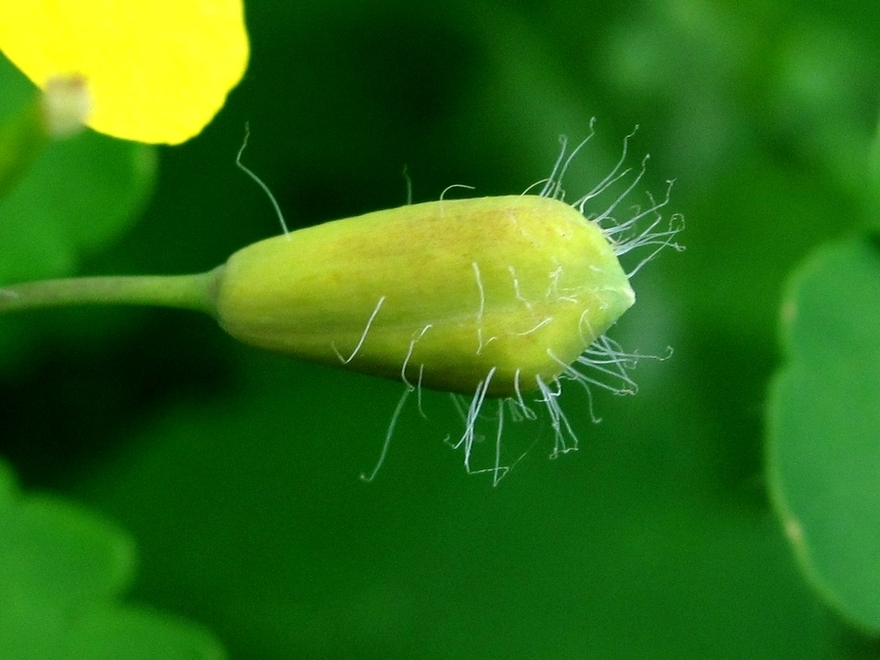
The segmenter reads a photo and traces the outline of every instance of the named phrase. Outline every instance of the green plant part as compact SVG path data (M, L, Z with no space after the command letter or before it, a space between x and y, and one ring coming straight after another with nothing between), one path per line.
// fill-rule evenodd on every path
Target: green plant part
M767 474L770 495L804 575L823 598L852 623L876 637L880 632L880 490L877 479L880 474L880 242L877 236L862 236L820 246L796 271L789 284L782 309L781 335L787 360L773 380L768 403Z
M538 194L437 201L371 213L293 232L283 234L245 247L209 274L169 278L101 278L29 284L0 290L0 310L66 302L132 302L187 307L211 313L230 335L251 345L355 371L403 381L405 389L390 426L377 469L386 453L394 425L408 396L424 387L454 393L466 426L456 447L462 447L468 472L491 471L496 483L510 468L502 462L501 440L506 407L514 418L536 419L535 403L546 408L554 434L553 457L576 448L578 440L558 402L564 380L573 380L588 388L593 384L620 392L635 391L627 372L637 356L624 353L603 334L636 300L628 278L656 252L671 244L680 224L677 217L665 222L659 212L669 195L620 223L613 214L643 176L644 166L627 182L626 149L614 170L592 190L571 205L564 203L561 181L578 148L568 155L564 147L555 167ZM497 399L495 457L490 468L472 468L477 421L488 399ZM626 274L617 257L642 246L652 248L634 270ZM607 208L597 216L587 217L585 206L605 193L612 198Z
M540 390L560 376L636 299L610 244L597 225L586 221L574 208L554 199L528 195L431 202L392 209L329 223L261 241L236 252L217 273L215 296L216 316L226 332L246 343L315 361L456 393L471 394L479 389L492 397L518 396L525 391Z
M215 638L198 625L167 614L122 602L121 597L134 578L135 554L134 544L126 533L86 509L53 496L20 493L5 462L0 460L0 632L0 657L5 659L36 658L43 660L61 660L69 658L88 660L163 658L169 660L221 660L227 656Z
M0 125L0 199L4 198L30 169L37 157L51 140L69 137L79 132L89 111L90 99L85 80L78 76L57 77L49 82L45 92L34 97L32 101Z
M0 284L68 276L77 271L81 261L116 238L135 221L154 184L156 168L156 150L146 145L118 140L87 130L73 136L88 109L88 90L77 77L59 78L43 92L36 90L5 58L0 57L0 181L0 242L3 252L0 261ZM26 339L13 324L5 324L0 330L0 361L22 353L17 348Z

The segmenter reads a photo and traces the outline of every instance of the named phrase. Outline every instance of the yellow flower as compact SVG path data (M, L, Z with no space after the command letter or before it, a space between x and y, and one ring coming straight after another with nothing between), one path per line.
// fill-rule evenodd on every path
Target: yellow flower
M0 50L36 84L42 87L58 76L82 76L86 81L92 98L92 111L87 123L94 129L108 135L141 142L177 144L197 135L222 107L229 91L239 82L246 68L249 50L241 0L32 0L0 3Z

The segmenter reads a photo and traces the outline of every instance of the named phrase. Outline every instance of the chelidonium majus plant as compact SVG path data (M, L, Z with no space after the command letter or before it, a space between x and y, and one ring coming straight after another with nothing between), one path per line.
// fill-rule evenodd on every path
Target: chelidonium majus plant
M592 418L592 388L630 394L636 387L629 374L639 355L625 352L605 333L636 300L629 279L659 251L672 246L683 221L678 214L665 219L660 211L669 203L669 186L659 202L648 194L642 203L632 202L644 174L647 156L638 168L626 167L628 137L620 158L609 174L572 203L566 203L562 179L588 138L568 154L565 142L549 177L519 195L435 201L379 211L289 232L279 211L283 233L241 249L213 271L192 275L70 278L13 285L0 289L0 312L73 304L153 304L209 312L231 336L254 346L337 367L400 381L404 389L390 422L376 467L364 479L372 480L383 461L404 406L413 395L421 413L423 389L449 392L464 428L446 441L462 451L467 472L490 472L496 485L518 458L511 460L504 444L506 421L546 421L552 437L552 458L577 448L579 440L560 403L564 385L570 382L585 388ZM631 252L639 254L627 271L618 259ZM265 185L238 160L237 164L265 189ZM488 448L489 459L477 458L479 448Z
M563 176L585 141L569 154L563 137L561 153L549 177L535 186L536 194L435 201L379 211L276 236L239 250L217 272L214 292L217 318L226 332L246 343L310 360L401 381L404 387L375 469L363 478L371 480L384 460L396 422L408 398L415 392L421 409L422 388L450 392L464 424L461 436L446 441L463 451L467 472L492 472L494 484L512 467L503 453L504 420L537 420L544 410L553 435L552 458L577 448L578 439L559 402L566 381L621 393L636 391L629 373L638 356L626 353L604 333L636 300L628 279L659 251L671 245L682 223L678 215L664 221L660 211L669 202L669 190L660 202L648 196L645 207L629 202L645 171L646 158L638 171L625 167L626 141L620 161L604 179L570 205L564 202ZM489 467L475 465L475 451L489 436L493 445ZM648 249L627 273L618 258L637 248ZM608 197L598 214L589 210ZM489 423L488 435L477 429Z

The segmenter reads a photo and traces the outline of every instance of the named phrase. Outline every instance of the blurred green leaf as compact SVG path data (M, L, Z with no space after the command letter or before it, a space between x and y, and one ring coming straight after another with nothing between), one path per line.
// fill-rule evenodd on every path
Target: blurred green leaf
M783 305L783 339L788 361L773 383L770 399L767 457L769 483L784 528L808 579L834 608L861 627L880 634L880 250L876 242L860 239L830 244L818 250L795 274Z
M871 215L870 220L875 228L880 226L880 120L878 120L874 136L870 146L868 161L868 193L867 197L870 204Z
M87 130L76 137L53 141L46 145L7 196L0 200L0 284L68 276L78 271L83 259L100 251L116 240L133 224L152 189L156 171L155 147L113 139ZM6 121L34 100L36 88L0 54L0 122ZM0 326L0 364L17 361L29 352L25 348L40 343L45 330L32 318L14 319Z
M118 530L76 507L61 500L44 496L29 496L7 511L0 522L4 542L0 556L0 571L3 575L4 594L26 591L38 593L40 597L76 606L88 601L117 595L130 582L134 564L134 547L130 539Z
M357 475L373 465L402 385L289 362L249 351L257 370L245 391L209 405L182 402L148 428L136 446L94 472L78 491L137 531L145 552L139 595L164 608L194 610L223 635L237 659L271 660L295 657L636 659L819 658L824 648L822 612L801 582L771 517L729 500L722 507L682 483L704 482L706 465L698 459L703 439L682 433L677 419L700 413L679 405L691 395L643 392L612 407L611 396L596 401L606 420L593 427L585 400L573 389L561 401L584 440L580 451L551 462L547 420L507 425L507 443L525 440L534 448L495 490L489 478L464 475L460 456L443 443L445 435L461 433L461 421L444 395L424 392L425 420L414 403L403 410L386 463L373 484L362 483ZM671 408L679 412L664 426L656 421Z
M51 143L12 192L0 202L0 243L3 249L0 265L0 283L63 276L75 272L83 256L107 245L131 225L152 188L155 172L155 149L145 145L113 139L87 130L76 137ZM8 117L33 98L34 89L5 58L0 58L0 119Z
M119 529L82 508L58 498L40 495L22 496L16 493L10 470L0 461L0 656L5 660L23 660L33 658L48 660L75 658L83 660L159 658L172 660L178 658L213 660L224 656L220 647L206 632L191 624L165 616L118 605L114 601L129 584L133 576L135 552L132 540Z
M86 660L199 660L221 660L227 656L220 645L209 633L189 623L184 624L177 618L149 610L126 607L125 609L113 608L91 610L79 619L71 634L69 657Z
M33 98L37 88L12 64L0 52L0 89L4 90L0 98L0 121L5 121Z
M0 201L10 192L29 171L33 163L50 140L46 130L43 110L40 96L35 91L29 103L23 104L17 113L11 117L0 121Z

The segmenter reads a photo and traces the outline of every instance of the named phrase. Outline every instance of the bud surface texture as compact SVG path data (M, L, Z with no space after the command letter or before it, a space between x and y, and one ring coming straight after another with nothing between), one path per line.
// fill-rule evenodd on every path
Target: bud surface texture
M534 390L558 377L634 303L635 296L611 244L599 226L562 201L536 194L427 202L326 223L261 241L236 252L218 272L215 295L218 321L229 334L246 343L302 358L445 391L470 394L487 381L487 396L504 397Z

